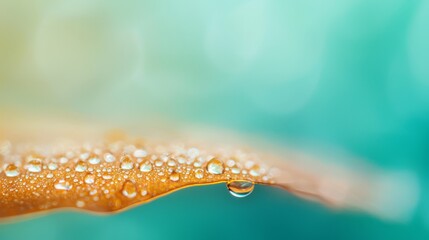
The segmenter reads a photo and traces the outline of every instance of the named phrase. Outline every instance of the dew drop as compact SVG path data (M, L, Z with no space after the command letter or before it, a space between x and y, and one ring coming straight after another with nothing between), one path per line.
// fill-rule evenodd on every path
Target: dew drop
M235 180L227 183L227 187L229 191L232 196L240 198L245 197L251 194L254 188L254 184L252 182L248 181Z
M204 176L204 170L202 169L199 169L195 170L195 177L199 179L202 179Z
M209 173L218 175L223 173L224 169L223 163L219 160L215 158L214 158L209 161L207 166L207 170Z
M94 165L99 164L101 160L96 156L91 156L88 161L89 163Z
M130 157L127 155L126 155L121 158L121 169L126 170L131 170L133 168L134 164Z
M163 165L163 161L161 160L156 160L155 162L155 166L160 167Z
M234 174L240 174L241 170L238 168L235 167L231 169L231 172Z
M152 163L151 165L150 161L147 161L140 166L140 171L145 172L150 172L152 169Z
M89 184L93 184L95 181L95 176L93 174L89 174L87 175L86 175L84 179L85 183Z
M232 168L233 167L235 166L235 161L233 159L229 159L226 163L228 167Z
M170 159L169 161L168 159L167 165L173 167L171 166L176 166L176 162L172 159Z
M115 156L110 153L105 153L104 156L104 160L109 163L114 162L116 160Z
M14 164L9 164L4 168L6 176L9 177L15 177L19 175L19 171L18 167Z
M196 148L190 148L187 153L188 157L192 159L195 159L200 153L200 151Z
M258 165L254 165L249 171L250 175L255 176L255 177L260 176L261 172L261 170L259 166Z
M54 185L55 189L60 190L64 190L68 191L68 190L72 189L72 185L68 182L64 180L60 180L59 182Z
M170 175L170 180L175 182L179 181L180 177L180 175L178 173L174 172Z
M80 208L81 208L85 206L85 202L80 200L79 199L76 203L76 206Z
M145 197L143 196L147 196L148 193L146 189L144 189L146 188L142 189L140 193L141 195L141 196Z
M51 170L56 170L58 167L59 166L55 163L49 163L48 165L48 169Z
M26 166L26 169L30 172L32 172L37 173L35 172L40 172L42 168L42 163L40 159L32 159L34 160L30 160Z
M51 173L49 173L45 176L50 179L51 178L53 177L53 174Z
M122 190L122 194L126 197L131 199L132 198L136 197L137 193L137 191L136 187L134 183L128 180L123 184Z
M76 165L75 167L75 171L79 172L83 172L86 171L87 167L85 163L83 161L79 160Z
M136 149L133 154L134 157L138 158L142 158L147 156L147 152L145 150L141 149Z

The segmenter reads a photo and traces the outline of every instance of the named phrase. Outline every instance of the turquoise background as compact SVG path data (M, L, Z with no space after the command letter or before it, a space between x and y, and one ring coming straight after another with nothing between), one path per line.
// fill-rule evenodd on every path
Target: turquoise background
M404 170L416 177L420 192L416 208L409 219L399 222L382 220L364 213L335 211L319 205L301 200L276 189L258 186L252 195L243 199L232 198L223 185L191 188L174 193L150 203L116 215L100 217L81 213L61 212L16 223L0 225L0 239L301 239L429 239L429 1L407 0L292 1L288 0L208 1L131 1L20 1L4 0L0 5L0 108L15 108L32 113L72 113L80 117L125 125L136 120L143 125L163 120L174 124L201 125L224 128L282 142L285 146L307 150L334 149L348 153L387 171Z

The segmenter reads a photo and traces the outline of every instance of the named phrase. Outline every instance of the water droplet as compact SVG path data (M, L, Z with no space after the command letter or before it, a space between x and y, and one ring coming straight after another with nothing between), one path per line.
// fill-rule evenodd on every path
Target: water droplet
M194 159L200 154L200 151L196 148L191 148L189 149L187 154L189 158Z
M85 183L89 184L93 184L95 181L95 176L93 174L89 174L87 175L86 175L84 179Z
M112 178L112 176L110 175L103 175L102 178L106 180L111 180ZM126 174L125 178L127 176Z
M80 208L81 208L85 206L85 202L80 200L79 199L76 203L76 206Z
M136 187L134 183L128 180L123 184L122 193L123 195L128 198L133 198L137 195L137 191Z
M231 195L235 196L233 197L238 197L240 198L245 197L251 194L254 188L254 184L252 182L248 181L235 180L227 183L227 187Z
M176 162L172 159L170 159L169 161L168 159L167 165L170 166L176 166Z
M140 171L145 172L150 172L152 169L152 163L151 165L150 161L147 161L143 163L140 167Z
M53 174L51 173L49 173L45 176L50 179L51 178L53 177Z
M260 165L254 165L249 171L250 175L257 177L255 176L260 176L261 172L261 170L259 166Z
M19 175L19 171L18 167L14 164L9 164L4 168L5 172L5 173L7 177L15 177Z
M235 166L235 161L233 159L229 159L228 161L227 159L226 165L231 168Z
M241 170L240 169L235 167L236 168L232 168L231 171L233 174L240 174Z
M109 163L114 162L116 160L115 156L110 153L105 153L104 156L104 160Z
M68 190L72 189L72 185L68 182L64 180L60 180L59 182L54 185L55 189L60 190L64 190L68 191Z
M88 161L89 163L94 165L99 164L101 160L100 159L99 157L95 156L91 156Z
M145 150L141 149L138 149L134 151L133 156L137 158L142 158L147 156L147 152Z
M160 167L163 165L163 161L161 160L156 160L155 162L155 166Z
M86 171L87 167L85 163L86 162L84 162L80 160L79 160L76 165L75 167L75 171L79 172L83 172Z
M140 193L142 197L143 195L143 197L146 196L147 196L148 192L146 188L143 188Z
M40 172L42 168L42 163L40 159L33 159L32 161L31 159L25 167L29 172Z
M59 166L55 163L49 163L48 165L48 169L51 170L56 170L58 167Z
M202 179L204 176L204 170L202 169L199 169L195 170L195 177L199 179Z
M224 168L223 163L219 160L215 158L212 158L208 163L207 167L207 171L212 174L217 174L215 175L222 174L224 170Z
M127 155L126 155L121 158L121 169L126 170L131 170L133 168L134 164L131 158Z
M68 162L69 160L69 159L65 157L61 157L59 161L60 161L61 164L64 164Z
M180 177L180 175L178 173L174 172L170 175L170 180L175 182L179 181Z

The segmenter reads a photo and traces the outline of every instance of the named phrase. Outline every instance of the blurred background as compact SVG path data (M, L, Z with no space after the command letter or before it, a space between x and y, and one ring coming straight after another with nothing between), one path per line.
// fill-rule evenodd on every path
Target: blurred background
M363 213L336 211L314 203L304 201L279 190L258 186L252 195L244 199L236 199L230 196L223 185L186 189L117 215L101 216L69 212L63 212L15 223L0 225L0 239L320 239L429 239L429 0L350 0L346 1L240 0L197 1L193 0L131 0L117 1L79 0L69 1L59 0L0 0L0 109L15 109L32 114L72 114L86 119L114 122L120 125L137 121L143 125L162 120L173 124L200 125L223 128L276 140L289 147L312 152L325 151L346 152L386 171L402 171L413 181L415 208L399 221L387 221Z

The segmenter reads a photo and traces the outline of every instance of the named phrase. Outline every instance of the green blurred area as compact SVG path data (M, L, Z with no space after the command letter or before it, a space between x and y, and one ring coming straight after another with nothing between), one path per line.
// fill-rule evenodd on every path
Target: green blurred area
M415 213L407 222L388 222L360 213L340 212L300 200L274 189L259 187L247 199L235 199L229 196L224 186L203 187L184 190L118 215L101 217L77 213L59 213L15 224L0 225L0 239L216 239L429 239L429 1L407 0L292 1L288 0L194 1L94 1L24 1L0 0L0 108L19 108L31 112L73 113L92 119L120 121L138 119L145 122L167 119L172 122L222 127L275 139L291 146L307 149L332 148L344 150L386 170L406 170L416 175L421 191Z

